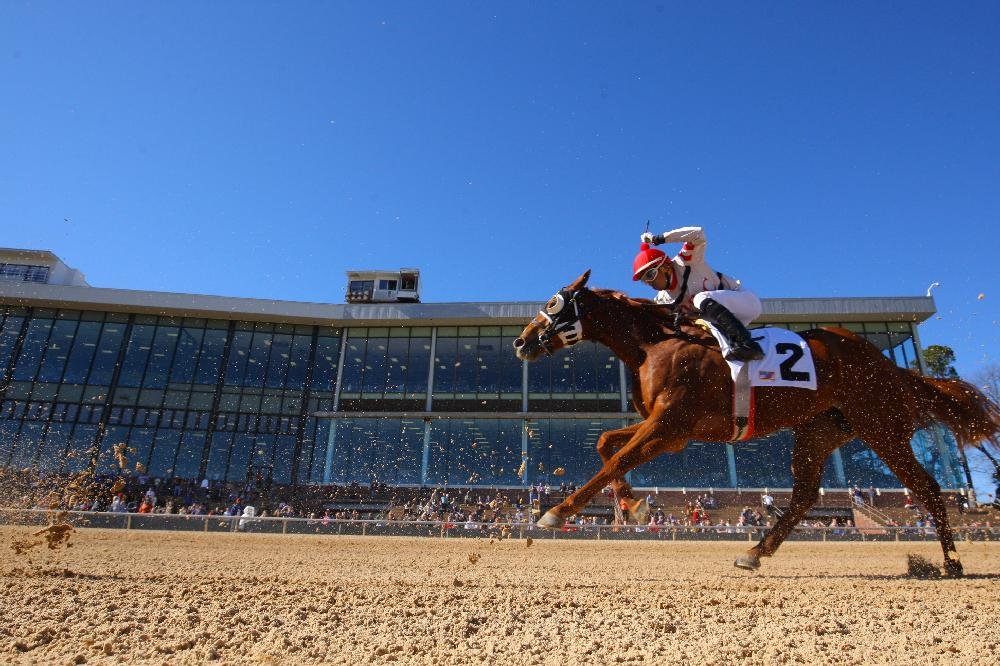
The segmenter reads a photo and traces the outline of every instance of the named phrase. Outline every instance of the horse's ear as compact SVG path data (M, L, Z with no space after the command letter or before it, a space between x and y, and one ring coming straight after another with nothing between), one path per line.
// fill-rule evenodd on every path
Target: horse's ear
M591 269L588 269L580 276L569 286L570 290L574 291L583 288L586 284L589 279L591 273Z

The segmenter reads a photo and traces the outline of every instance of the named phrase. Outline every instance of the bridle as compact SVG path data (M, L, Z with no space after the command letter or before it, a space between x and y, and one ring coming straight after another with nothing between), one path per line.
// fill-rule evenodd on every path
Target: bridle
M581 310L578 298L584 287L571 292L567 290L560 290L549 300L539 314L545 322L538 336L540 346L544 353L549 356L553 355L552 342L553 337L557 337L568 347L582 341L582 335Z

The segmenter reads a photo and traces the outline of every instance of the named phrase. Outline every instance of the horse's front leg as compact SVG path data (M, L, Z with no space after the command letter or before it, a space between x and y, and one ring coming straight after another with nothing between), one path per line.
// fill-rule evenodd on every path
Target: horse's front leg
M630 484L624 478L612 479L610 484L613 491L616 502L624 500L630 513L639 524L645 523L648 518L649 512L648 504L643 500L636 497ZM603 464L607 464L615 452L624 446L641 426L641 422L621 429L607 431L599 437L596 448L602 460Z
M668 426L669 420L664 418L663 410L655 411L650 417L635 426L634 431L625 444L605 461L600 471L580 488L561 503L546 513L538 522L540 527L556 528L561 527L567 518L579 512L605 487L617 481L628 487L622 480L627 472L648 461L665 451L679 451L684 447L686 440L676 427ZM630 428L611 432L621 432Z

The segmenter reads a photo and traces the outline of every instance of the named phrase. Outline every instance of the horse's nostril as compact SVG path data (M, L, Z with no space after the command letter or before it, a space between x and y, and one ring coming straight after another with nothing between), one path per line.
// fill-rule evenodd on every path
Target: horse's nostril
M513 344L514 348L519 348L523 346L524 346L525 342L522 338L518 338L514 340Z

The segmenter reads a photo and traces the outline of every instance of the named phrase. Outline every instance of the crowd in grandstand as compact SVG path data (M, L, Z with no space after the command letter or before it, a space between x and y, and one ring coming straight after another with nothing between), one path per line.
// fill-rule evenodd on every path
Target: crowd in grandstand
M248 519L269 517L300 518L327 521L425 521L475 529L484 524L524 524L536 521L542 506L551 507L577 489L571 483L554 486L539 484L524 490L482 490L439 487L392 487L376 481L366 484L273 487L259 478L243 483L217 481L163 480L140 473L123 476L45 475L33 470L0 470L0 508L32 508L123 513L239 517L241 527ZM722 507L713 493L704 493L687 501L683 506L659 506L658 494L649 493L645 498L650 508L649 518L638 529L684 528L718 532L734 532L752 528L769 528L780 513L770 492L764 491L758 508L745 503L737 514L732 507ZM568 527L620 523L625 512L613 512L614 492L607 487L605 511L587 511L568 520ZM884 525L934 530L934 521L905 492L902 505L910 512L907 520L887 519ZM801 528L840 530L853 527L851 519L836 517L802 521ZM854 505L873 502L878 492L872 489L866 497L856 486L847 492ZM982 520L966 520L965 527L992 530L991 523L985 515ZM961 514L968 510L967 498L956 496L955 503Z

